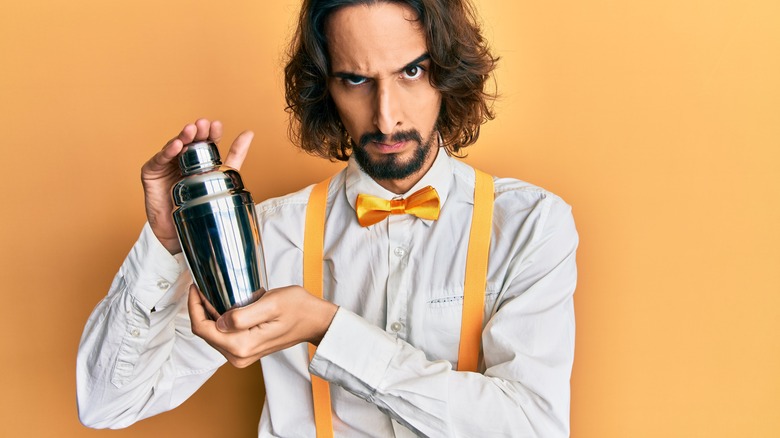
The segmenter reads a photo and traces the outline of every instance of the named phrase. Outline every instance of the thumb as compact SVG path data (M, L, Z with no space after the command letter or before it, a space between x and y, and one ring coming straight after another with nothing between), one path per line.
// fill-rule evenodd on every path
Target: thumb
M254 136L253 131L243 131L234 141L230 148L224 163L227 166L239 170L245 159L248 153L251 142Z
M251 328L260 326L276 318L278 310L279 303L273 303L274 299L268 300L266 294L263 298L242 307L236 307L228 310L221 315L216 321L216 328L222 332L229 332L249 330Z
M236 313L243 309L240 308L234 308L230 309L221 315L216 321L216 326L219 331L225 333L236 331L247 328L249 327L242 327L242 323L237 320L240 320L242 315L236 315Z

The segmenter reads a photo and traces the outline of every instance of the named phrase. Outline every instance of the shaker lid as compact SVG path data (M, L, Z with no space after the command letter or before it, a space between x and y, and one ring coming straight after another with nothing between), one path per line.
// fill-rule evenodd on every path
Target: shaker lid
M192 142L184 146L183 152L179 155L179 166L183 175L188 175L196 172L202 169L218 166L222 164L220 157L219 152L215 143L208 141Z

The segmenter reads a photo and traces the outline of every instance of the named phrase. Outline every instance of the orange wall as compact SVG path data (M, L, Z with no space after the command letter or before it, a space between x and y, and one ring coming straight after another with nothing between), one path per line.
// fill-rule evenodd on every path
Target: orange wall
M578 333L573 385L572 427L574 437L780 437L780 190L780 2L767 1L545 2L483 0L479 3L489 37L500 56L498 119L485 126L481 143L471 151L470 162L497 175L523 178L557 192L573 205L582 241L578 259L582 277L576 295ZM4 329L0 331L0 436L158 436L178 430L177 436L252 436L262 400L259 369L224 369L182 408L117 433L89 431L78 424L75 409L74 360L81 328L135 239L144 221L139 166L185 123L199 116L223 119L229 138L246 128L259 134L243 173L256 199L282 194L324 177L338 167L295 151L286 140L281 81L282 50L297 8L297 0L214 2L196 1L132 2L30 0L5 2L0 19L0 133L4 161L0 269Z

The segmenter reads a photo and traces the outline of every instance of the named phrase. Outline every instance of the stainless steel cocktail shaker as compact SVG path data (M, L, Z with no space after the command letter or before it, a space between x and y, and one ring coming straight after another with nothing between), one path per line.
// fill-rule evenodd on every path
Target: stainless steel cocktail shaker
M245 190L240 175L235 169L222 165L216 144L209 142L196 142L186 145L178 160L183 178L172 187L173 202L176 207L173 214L181 245L196 284L217 313L221 314L231 308L248 304L258 298L267 288L267 283L261 239L258 231L254 203L250 193Z

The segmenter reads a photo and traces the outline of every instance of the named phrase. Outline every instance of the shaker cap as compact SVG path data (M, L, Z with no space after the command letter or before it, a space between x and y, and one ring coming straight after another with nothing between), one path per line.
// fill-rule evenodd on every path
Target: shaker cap
M183 175L187 175L198 172L200 170L217 166L222 164L218 149L215 143L208 141L192 142L184 146L183 152L179 155L179 166Z

